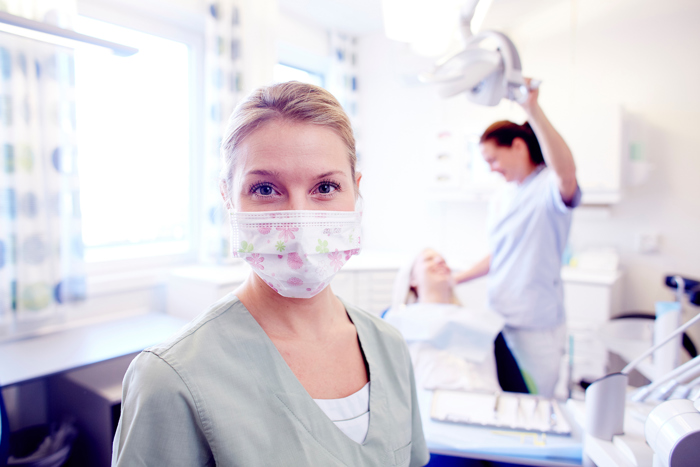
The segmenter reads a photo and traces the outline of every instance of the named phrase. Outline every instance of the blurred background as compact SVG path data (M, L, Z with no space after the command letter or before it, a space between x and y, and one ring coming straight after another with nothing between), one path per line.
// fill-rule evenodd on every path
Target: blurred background
M489 198L505 183L490 171L479 153L478 136L495 120L525 121L520 106L505 100L495 107L476 106L463 96L443 99L417 76L432 69L437 59L459 48L459 1L301 0L171 0L6 0L0 3L1 13L127 47L114 51L7 24L0 28L0 147L0 346L37 344L22 351L29 360L15 364L28 374L6 373L3 392L13 430L49 421L53 415L51 384L43 376L117 357L117 375L137 350L180 326L177 321L137 321L155 315L189 320L243 281L249 269L230 259L227 218L218 194L219 144L226 120L242 97L260 85L297 79L325 87L341 101L354 126L364 202L363 251L337 277L332 287L338 294L378 315L389 306L395 271L422 248L430 246L444 255L452 269L464 269L487 253L486 218ZM597 333L598 325L623 312L653 311L655 302L672 297L663 277L677 273L700 278L700 89L697 78L700 74L700 4L693 0L481 0L471 27L476 31L491 29L506 33L518 47L524 75L541 80L540 104L569 144L576 160L584 204L576 210L563 267L570 337L578 342L572 380L601 377L610 365ZM485 308L485 278L459 288L463 305ZM71 329L90 342L77 350L47 339ZM142 326L142 335L119 334ZM53 356L63 364L39 363ZM688 331L700 343L700 331Z

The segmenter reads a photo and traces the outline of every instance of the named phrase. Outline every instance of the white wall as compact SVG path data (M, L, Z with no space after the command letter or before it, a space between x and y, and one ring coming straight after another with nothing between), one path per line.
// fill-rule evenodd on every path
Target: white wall
M697 127L700 122L700 65L696 59L700 54L700 4L693 1L622 0L615 2L591 0L583 2L561 2L535 17L527 18L509 33L521 52L525 74L543 79L540 102L555 122L581 102L609 107L620 104L625 110L625 127L635 129L647 159L655 165L655 171L645 185L625 189L622 201L605 212L583 207L575 213L571 242L575 249L597 246L613 246L620 252L625 274L623 310L652 310L654 301L670 298L662 283L662 276L673 271L700 278L700 183L696 180L700 172L700 132ZM484 203L427 201L432 191L426 181L435 135L440 131L470 127L470 131L481 129L498 118L519 119L523 115L507 103L496 109L473 106L460 97L441 102L431 90L416 83L415 73L429 69L432 61L414 56L403 45L386 40L380 33L362 37L359 44L360 109L365 141L363 193L366 201L365 238L367 247L408 252L429 244L443 251L453 263L468 263L487 252L484 228L486 208ZM645 255L634 252L634 238L637 233L659 233L662 240L660 253ZM573 13L569 8L572 3L579 9Z
M638 131L645 155L656 168L648 182L641 186L627 189L621 202L612 208L611 218L596 220L579 215L575 218L570 242L577 247L612 245L620 252L626 272L624 310L650 310L654 301L670 297L661 283L661 275L677 272L700 278L700 184L696 181L700 171L700 133L697 126L700 121L700 88L697 77L700 73L700 63L691 57L700 57L700 3L692 1L676 0L662 2L647 0L630 0L613 2L590 0L577 3L578 11L572 13L569 2L564 2L510 32L518 47L527 73L543 77L552 90L547 94L543 91L543 105L556 106L555 100L564 97L563 101L618 102L625 108L625 125ZM661 235L661 248L658 254L644 255L634 251L634 236L639 233L657 233Z

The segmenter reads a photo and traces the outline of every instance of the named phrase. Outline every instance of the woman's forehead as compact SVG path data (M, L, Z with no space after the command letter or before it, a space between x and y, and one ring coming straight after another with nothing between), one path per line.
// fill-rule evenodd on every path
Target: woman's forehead
M264 171L275 172L282 172L286 169L294 168L304 170L308 170L314 173L335 172L345 172L349 174L351 170L347 150L343 141L332 129L318 125L291 122L271 121L251 133L240 145L238 149L239 165L244 173L252 173Z
M423 250L421 256L423 260L427 260L432 259L437 257L441 257L441 255L436 251L430 248L426 248L428 249Z

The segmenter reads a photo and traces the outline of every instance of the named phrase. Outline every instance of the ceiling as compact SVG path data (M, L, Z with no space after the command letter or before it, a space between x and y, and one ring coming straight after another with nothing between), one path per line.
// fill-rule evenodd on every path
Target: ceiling
M281 11L299 20L319 26L325 29L331 29L354 35L361 35L381 31L383 27L381 0L278 0ZM493 0L483 24L482 28L505 30L516 25L525 17L543 10L556 4L571 0ZM430 5L430 0L425 0L426 5Z
M295 18L321 27L347 33L353 35L361 35L383 30L383 24L381 0L278 0L281 11Z
M492 29L504 31L509 29L521 23L523 19L529 16L540 12L560 3L574 1L572 0L493 0L482 25L482 29Z

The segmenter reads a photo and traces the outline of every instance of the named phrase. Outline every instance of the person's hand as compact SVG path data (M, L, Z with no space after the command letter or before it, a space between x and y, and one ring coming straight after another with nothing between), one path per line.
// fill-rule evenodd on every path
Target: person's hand
M532 82L532 78L524 78L525 85L528 89L528 94L526 99L521 105L526 112L526 113L530 114L538 105L539 87L533 89L531 86Z

